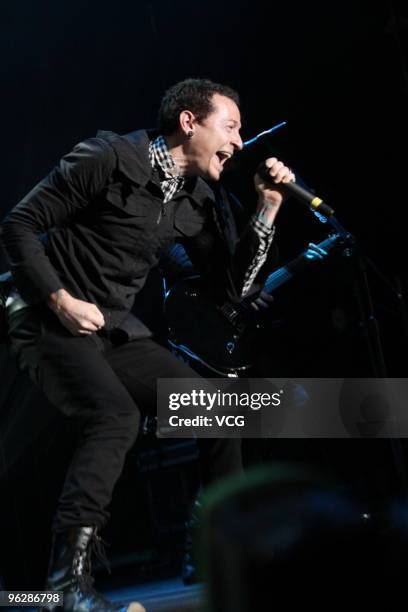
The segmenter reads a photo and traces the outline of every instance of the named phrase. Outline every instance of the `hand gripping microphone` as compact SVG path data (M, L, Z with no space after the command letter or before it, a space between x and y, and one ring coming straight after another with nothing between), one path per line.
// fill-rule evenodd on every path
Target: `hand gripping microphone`
M295 182L283 183L275 183L269 172L269 169L263 161L257 168L257 173L261 179L270 184L278 186L297 199L312 209L312 211L317 212L325 217L330 217L334 214L334 210L330 207L320 198L305 188Z

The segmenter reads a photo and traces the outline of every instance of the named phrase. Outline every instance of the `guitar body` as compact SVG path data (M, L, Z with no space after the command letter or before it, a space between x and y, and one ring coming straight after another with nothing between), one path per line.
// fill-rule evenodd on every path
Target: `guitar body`
M221 374L227 375L233 371L245 370L252 366L254 359L254 353L256 345L256 337L259 332L259 325L244 308L234 306L230 304L224 305L225 311L217 307L201 285L199 277L191 277L174 286L168 293L165 303L165 312L169 325L169 337L171 345L175 346L188 355L197 357L204 364Z
M251 367L255 361L261 325L256 314L245 306L228 303L217 306L211 296L200 283L200 278L196 276L177 283L167 294L164 308L169 328L169 343L176 351L181 352L189 358L198 360L208 368L224 376L233 376ZM312 245L295 259L271 274L265 283L264 290L271 294L279 287L293 278L294 274L301 272L326 255L343 244L343 239L337 234L333 234L317 245Z

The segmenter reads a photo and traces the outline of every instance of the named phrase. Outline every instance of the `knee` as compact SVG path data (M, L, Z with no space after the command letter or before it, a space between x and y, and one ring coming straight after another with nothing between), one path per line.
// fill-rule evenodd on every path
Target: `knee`
M121 405L122 406L112 407L108 407L103 410L103 417L106 422L109 422L111 427L119 427L122 429L127 429L130 431L138 430L140 423L140 411L134 402L128 402Z
M107 401L102 404L94 405L89 406L87 410L82 410L80 414L81 418L87 429L96 430L104 430L109 431L112 435L119 434L122 436L132 438L137 435L140 423L140 412L137 406L129 396L125 395L120 398L115 398L115 401Z

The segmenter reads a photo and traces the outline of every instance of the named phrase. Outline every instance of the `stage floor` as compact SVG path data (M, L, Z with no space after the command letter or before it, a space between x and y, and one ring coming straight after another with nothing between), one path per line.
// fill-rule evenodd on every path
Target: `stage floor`
M180 578L173 578L157 581L153 581L141 584L103 592L106 597L112 601L120 601L125 603L129 603L133 601L138 601L146 608L146 612L198 612L202 609L203 589L201 585L184 586ZM37 612L37 609L28 607L18 608L14 607L9 609L12 611L20 610L24 612Z
M173 578L164 580L151 582L136 586L118 589L106 592L106 596L113 601L123 601L125 602L138 601L145 607L147 612L197 612L202 609L203 589L201 585L184 586L180 578Z

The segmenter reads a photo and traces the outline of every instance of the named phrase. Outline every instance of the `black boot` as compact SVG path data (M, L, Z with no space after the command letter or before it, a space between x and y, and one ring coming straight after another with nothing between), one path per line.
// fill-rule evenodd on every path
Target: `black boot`
M95 527L87 526L71 528L55 535L48 574L46 589L50 591L62 591L64 598L63 612L145 612L143 606L136 602L128 604L112 603L107 600L93 588L93 579L91 575L91 554L100 547L101 541ZM61 610L54 605L48 605L42 608L42 612L47 612Z
M200 523L201 502L199 496L194 501L190 515L190 519L185 523L184 550L181 575L183 583L187 586L199 582L196 563L194 555L194 545L197 533Z

